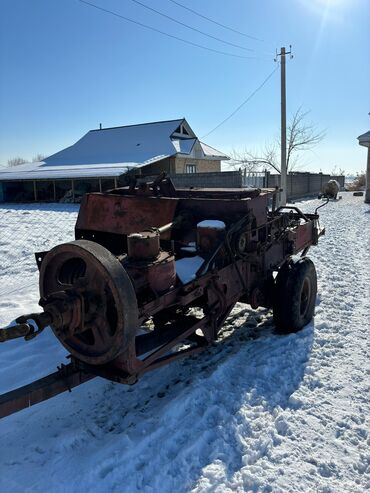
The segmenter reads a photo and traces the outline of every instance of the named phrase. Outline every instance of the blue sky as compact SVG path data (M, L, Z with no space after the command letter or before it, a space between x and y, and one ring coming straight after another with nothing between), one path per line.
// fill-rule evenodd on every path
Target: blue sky
M206 134L233 111L275 69L274 50L292 43L294 58L287 61L287 110L289 115L299 107L311 111L308 119L326 131L326 138L320 145L303 157L304 170L330 171L335 165L351 173L365 168L366 150L358 145L356 137L370 129L370 0L228 0L177 0L209 17L262 40L256 41L216 26L167 0L141 1L200 30L254 51L245 51L206 37L148 11L130 0L88 0L95 4L174 35L213 49L257 58L248 59L226 56L191 46L148 30L83 4L77 0L0 0L0 163L5 164L9 158L20 155L30 160L36 153L51 154L75 142L87 131L100 125L111 126L186 117L199 138ZM279 70L269 81L235 116L205 139L208 144L227 152L233 149L257 149L280 134L280 89Z

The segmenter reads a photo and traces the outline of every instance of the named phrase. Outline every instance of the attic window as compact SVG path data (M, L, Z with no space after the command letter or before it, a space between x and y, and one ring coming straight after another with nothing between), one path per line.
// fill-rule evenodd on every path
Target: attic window
M189 135L188 131L186 129L182 123L181 125L179 125L175 131L175 133L185 135Z

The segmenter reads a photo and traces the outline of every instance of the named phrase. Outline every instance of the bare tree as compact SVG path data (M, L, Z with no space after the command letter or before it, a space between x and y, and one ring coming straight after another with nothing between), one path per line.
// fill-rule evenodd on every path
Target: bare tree
M304 112L299 108L293 115L287 127L287 172L291 171L298 168L302 151L303 152L311 150L322 141L325 136L325 132L318 130L314 124L306 122L306 118L309 112ZM234 151L231 153L232 160L231 165L240 167L244 169L256 171L262 167L271 167L280 173L280 158L279 154L280 148L280 138L270 143L266 143L264 147L257 152L245 150L241 152Z
M231 161L230 165L235 169L245 169L249 173L260 171L268 167L272 167L280 174L280 170L279 163L277 159L278 152L277 151L277 143L270 144L266 144L263 148L258 151L254 151L246 149L239 151L234 150L230 153Z
M9 159L7 163L9 167L12 167L27 163L30 161L18 156L10 159ZM41 153L38 153L32 158L32 162L39 162L44 160L47 156Z
M7 163L9 167L12 167L17 166L23 164L27 162L28 161L21 157L16 157L9 159Z
M316 146L325 138L325 131L319 131L315 125L311 123L306 123L305 119L309 113L308 111L303 112L300 106L294 114L288 126L287 133L287 169L291 170L297 162L298 154L299 152L312 150Z
M47 156L41 153L36 154L32 159L32 162L39 162L44 160Z
M346 174L344 169L341 168L336 165L335 165L330 172L331 176L341 176Z

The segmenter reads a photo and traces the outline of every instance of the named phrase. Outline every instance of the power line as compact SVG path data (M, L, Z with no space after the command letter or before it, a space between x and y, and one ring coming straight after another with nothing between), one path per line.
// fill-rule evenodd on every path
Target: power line
M258 91L264 86L277 70L278 70L279 66L277 66L266 78L245 100L228 116L223 120L215 127L210 131L206 134L201 137L202 139L206 137L212 133L220 127L235 115Z
M139 26L161 34L168 37L196 47L201 48L208 51L224 55L244 59L255 59L258 57L253 57L235 54L218 50L199 44L193 42L168 33L160 30L151 26L144 24L140 22L124 16L113 11L106 9L95 4L89 2L85 0L78 0L79 2L104 12L112 15L116 17L132 23Z
M256 51L252 49L244 47L240 45L232 43L212 35L178 20L145 4L138 0L130 0L135 3L172 21L187 28L199 33L210 38L231 46L247 51Z
M247 34L225 25L210 18L186 6L175 0L168 0L171 2L177 5L182 8L187 10L200 17L210 22L226 29L233 32L248 38L254 40L263 42L263 40L261 39Z

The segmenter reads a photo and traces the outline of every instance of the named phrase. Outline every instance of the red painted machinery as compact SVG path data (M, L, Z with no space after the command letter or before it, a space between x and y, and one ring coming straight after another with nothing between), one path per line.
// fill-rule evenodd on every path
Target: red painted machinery
M176 359L202 350L216 339L223 323L237 302L249 303L253 307L272 307L276 326L280 331L295 331L307 324L313 316L317 286L314 264L305 256L311 245L316 245L321 234L317 214L304 214L296 207L275 208L276 190L210 189L176 190L169 179L161 177L156 182L135 184L103 193L94 193L84 196L75 228L75 241L57 246L50 251L36 254L40 275L40 302L42 313L24 315L16 320L16 324L0 330L0 342L19 337L32 339L48 326L70 354L70 363L47 377L0 396L0 418L56 395L96 376L101 376L116 382L132 384L145 372ZM300 252L300 257L291 258Z

